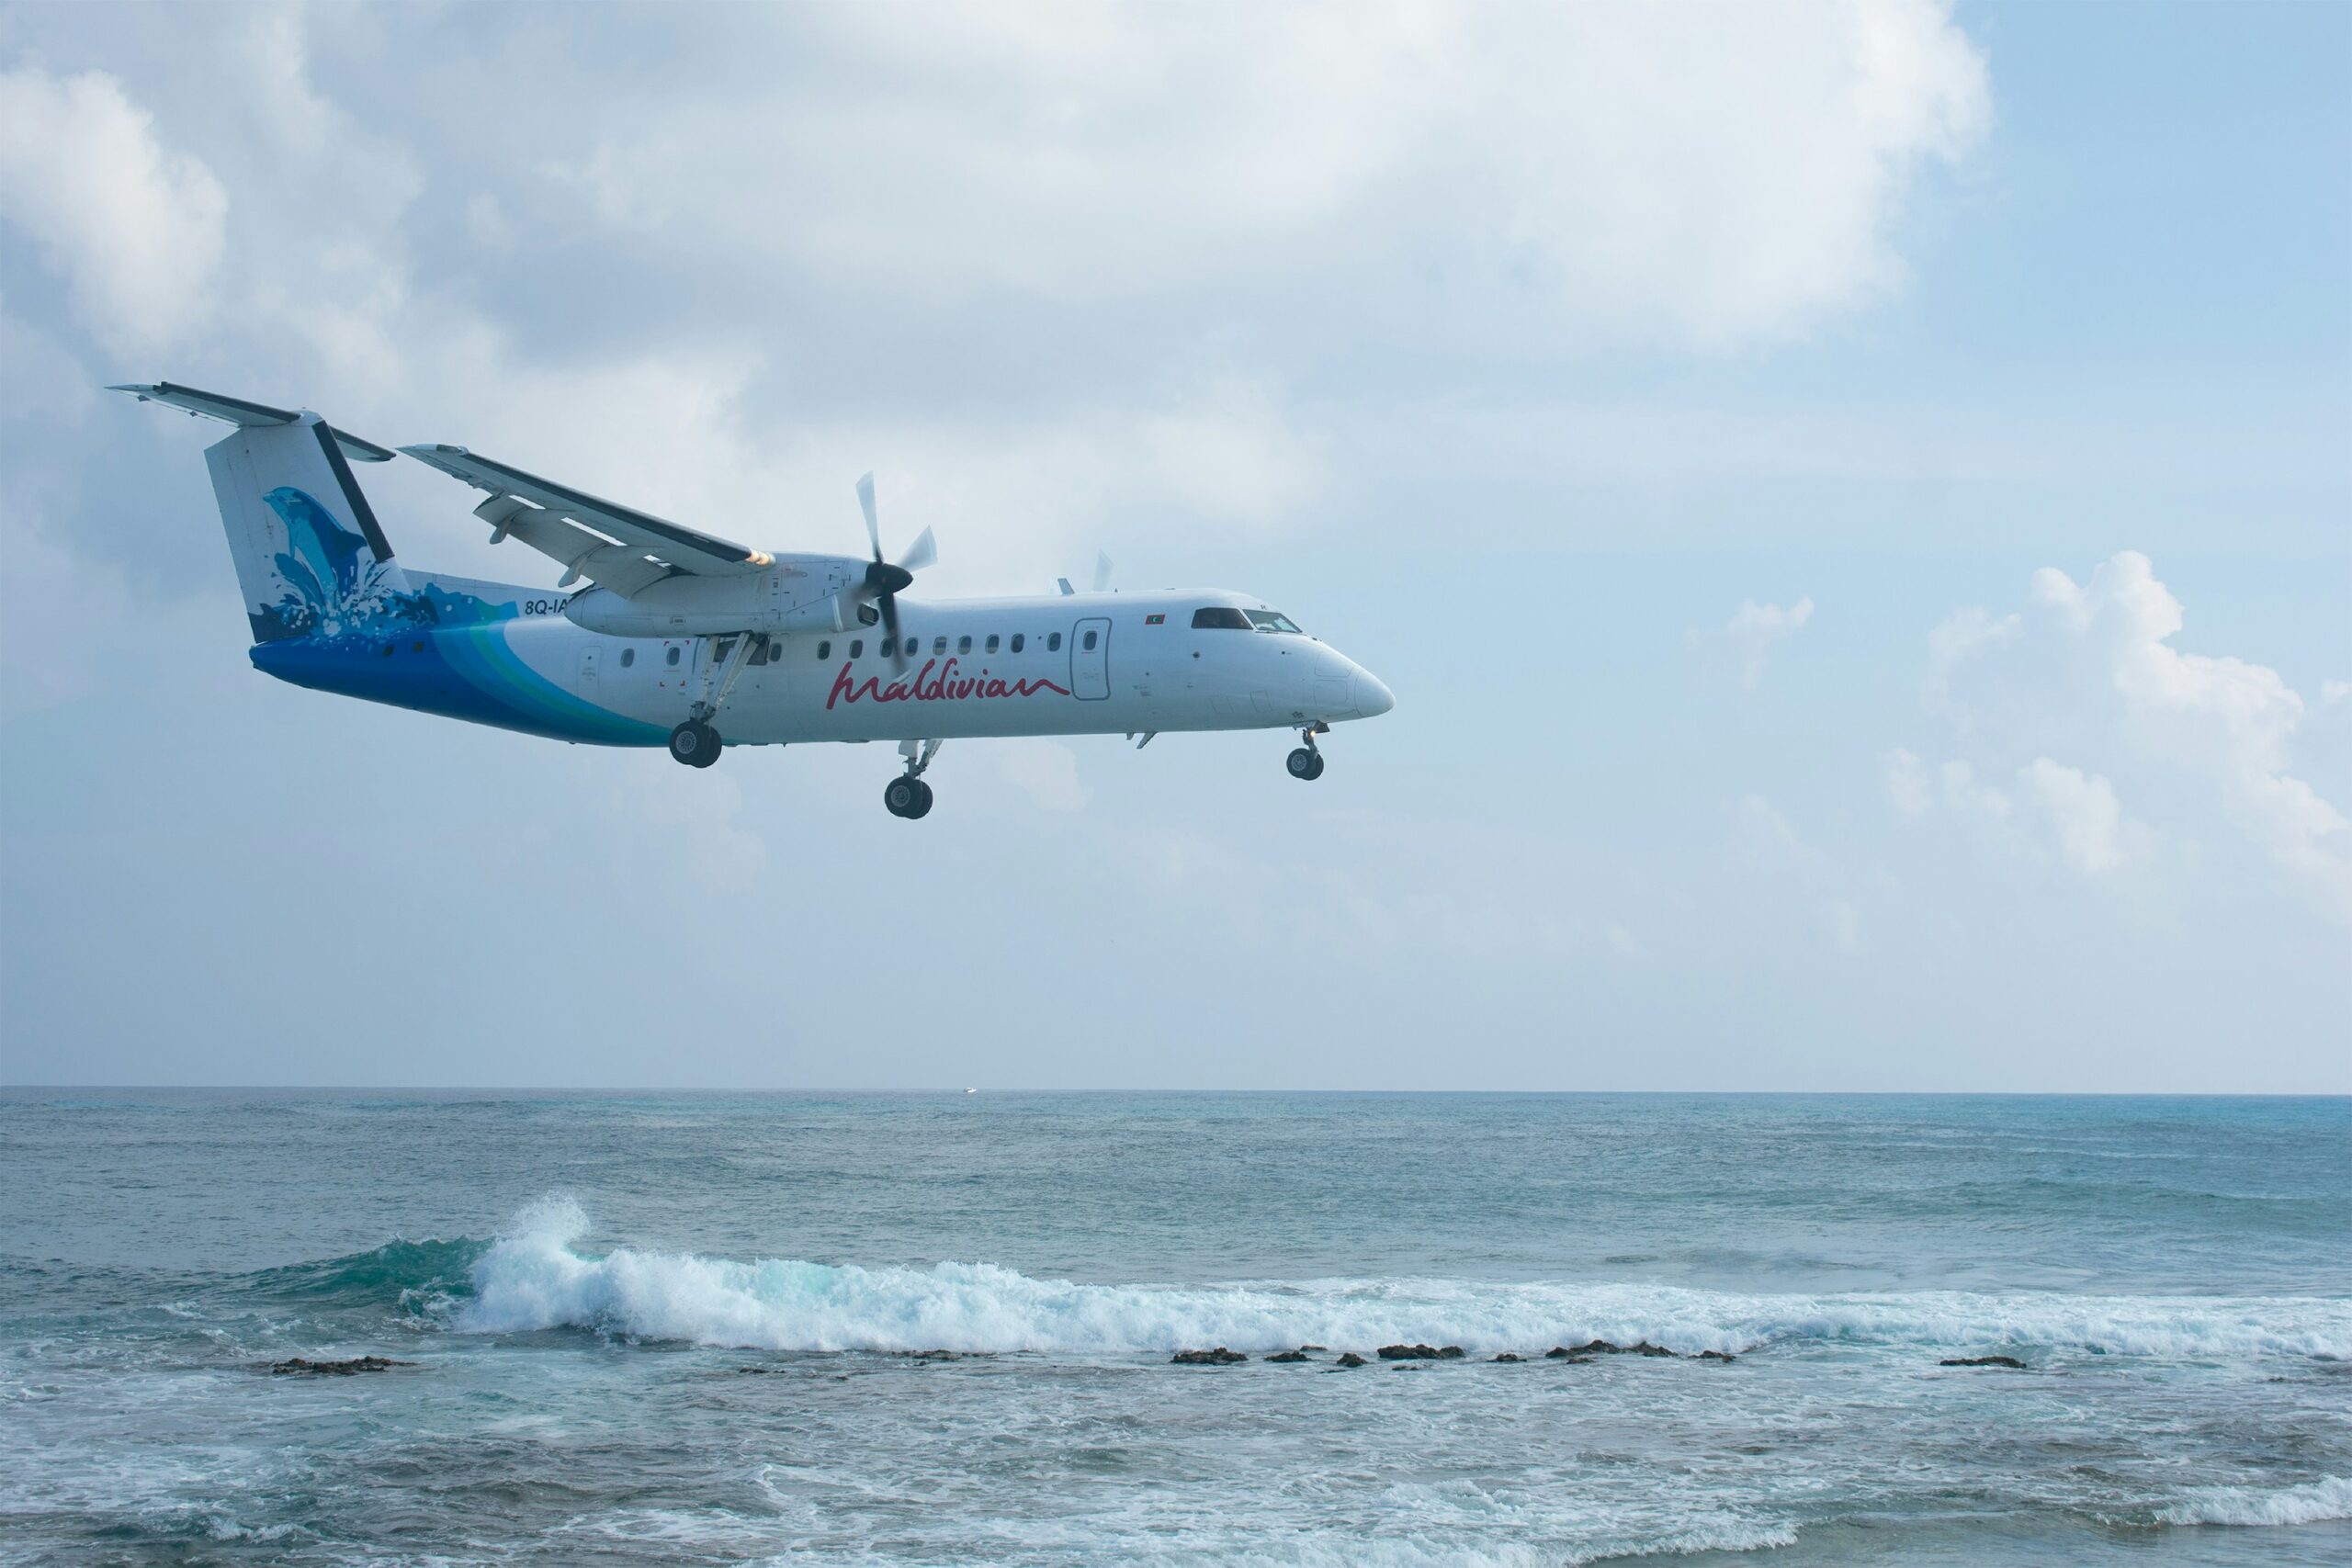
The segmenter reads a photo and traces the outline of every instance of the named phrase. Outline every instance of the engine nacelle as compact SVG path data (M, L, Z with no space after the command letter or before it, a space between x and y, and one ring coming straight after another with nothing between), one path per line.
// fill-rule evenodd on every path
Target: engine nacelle
M573 596L563 611L570 620L590 631L623 637L652 637L716 635L763 628L774 614L771 588L763 574L722 578L679 576L655 582L627 598L608 589L591 588Z
M839 632L862 624L873 607L856 593L857 581L842 570L775 570L725 578L684 574L658 581L626 597L611 590L592 587L571 597L563 613L575 624L594 633L623 637L665 637L725 635L741 632Z

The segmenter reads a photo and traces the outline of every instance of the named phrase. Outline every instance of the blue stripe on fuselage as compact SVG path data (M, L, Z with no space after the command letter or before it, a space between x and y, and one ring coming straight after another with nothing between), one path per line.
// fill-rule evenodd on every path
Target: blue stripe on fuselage
M258 644L249 650L253 665L270 675L304 687L553 739L607 745L655 745L666 742L666 730L590 705L532 670L506 645L502 624L409 630L395 637L300 637Z

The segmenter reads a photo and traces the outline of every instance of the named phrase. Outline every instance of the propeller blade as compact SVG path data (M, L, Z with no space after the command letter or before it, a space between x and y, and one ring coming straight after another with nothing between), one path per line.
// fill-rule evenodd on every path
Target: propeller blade
M924 570L934 564L937 558L937 550L933 530L927 526L899 562L900 568L911 573Z
M1099 552L1093 581L1093 591L1099 593L1108 591L1114 564L1107 553Z
M878 563L884 559L878 534L878 521L875 492L874 475L870 471L858 480L856 488L872 547L874 559Z
M902 674L907 667L907 661L894 593L886 593L878 600L885 632L892 649L891 656L894 672Z

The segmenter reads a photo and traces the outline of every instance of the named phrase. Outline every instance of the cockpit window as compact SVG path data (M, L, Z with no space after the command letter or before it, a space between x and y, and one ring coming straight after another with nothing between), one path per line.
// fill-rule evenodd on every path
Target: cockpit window
M1250 610L1246 612L1247 620L1259 630L1278 633L1303 635L1301 628L1281 613L1264 610Z
M1213 606L1197 609L1191 623L1194 629L1218 628L1250 630L1250 620L1243 612L1236 608L1222 606Z

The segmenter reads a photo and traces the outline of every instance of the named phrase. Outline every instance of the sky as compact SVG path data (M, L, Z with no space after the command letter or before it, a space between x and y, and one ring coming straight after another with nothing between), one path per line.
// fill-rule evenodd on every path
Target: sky
M2352 6L1809 4L1758 6L0 6L0 1081L14 1083L945 1088L2352 1092ZM881 811L887 747L759 749L695 772L657 752L580 749L285 687L255 671L200 452L218 429L99 389L159 378L318 412L378 443L451 442L774 549L857 550L856 475L876 470L888 533L939 535L927 595L1039 591L1112 555L1118 585L1246 588L1382 676L1397 708L1330 735L1320 782L1289 780L1284 733L953 742L920 826ZM555 566L487 543L464 488L406 459L359 475L403 562L544 586Z

